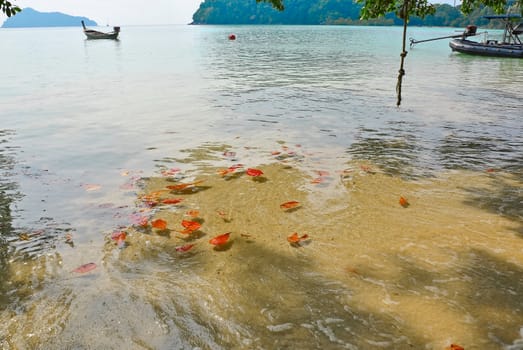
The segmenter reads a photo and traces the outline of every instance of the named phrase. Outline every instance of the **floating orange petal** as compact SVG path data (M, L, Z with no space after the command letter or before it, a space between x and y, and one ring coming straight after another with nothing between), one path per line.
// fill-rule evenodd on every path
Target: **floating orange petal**
M101 185L95 184L83 184L82 187L83 187L85 191L96 191L100 189L101 189Z
M188 183L183 183L172 185L167 186L165 187L171 190L178 191L179 191L196 185L202 182L203 182L203 180L199 180L194 182Z
M167 225L167 222L165 220L161 219L157 219L151 222L151 224L152 227L162 230L166 229Z
M232 151L226 151L222 154L226 157L233 158L236 156L236 152Z
M224 176L226 175L234 172L235 170L236 169L226 168L228 169L223 169L218 171L218 174L222 175L220 176Z
M292 244L294 244L299 243L299 242L308 238L308 235L306 234L299 236L297 232L294 232L293 234L287 237L288 242Z
M230 231L226 233L221 235L219 235L215 237L210 240L209 241L210 244L217 246L225 244L229 239L230 235Z
M229 167L229 169L233 169L235 170L241 168L245 167L244 166L243 164L239 163L234 165L233 165Z
M194 244L187 244L185 245L176 247L175 250L179 252L184 252L188 251L194 247Z
M180 203L183 199L184 198L171 198L169 199L165 199L161 202L164 204L176 204Z
M199 216L199 211L197 210L190 210L185 213L186 215L194 218Z
M140 198L145 201L158 201L159 197L167 191L165 190L161 190L159 191L155 191L147 194L143 194Z
M300 202L296 201L290 201L280 204L280 208L283 209L289 209L294 208L300 205Z
M246 170L246 174L253 177L257 177L263 175L263 171L259 170L260 169L249 168Z
M161 174L164 176L170 176L175 174L181 171L181 169L179 168L173 168L169 169L166 169L161 171Z
M125 232L121 231L116 231L112 233L111 238L111 239L116 241L121 240L125 240L127 235L126 234Z
M80 266L71 271L77 273L85 273L90 271L96 268L97 267L96 263L91 262Z
M198 230L201 226L201 225L199 222L186 220L182 220L181 225L191 232L194 231Z
M319 177L314 179L310 182L313 184L319 184L324 182L324 178L323 177Z
M399 200L399 204L403 207L405 208L409 206L410 205L407 199L402 196L400 196Z
M447 350L465 350L462 346L455 344L451 344L450 346L445 349Z

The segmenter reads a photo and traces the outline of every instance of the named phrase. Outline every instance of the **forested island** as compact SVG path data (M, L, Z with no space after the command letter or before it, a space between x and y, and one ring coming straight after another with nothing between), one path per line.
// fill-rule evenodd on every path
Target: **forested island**
M75 26L81 26L81 21L83 20L87 26L96 26L97 23L85 17L73 16L57 12L40 12L30 8L25 8L20 13L7 19L2 26L2 28L11 28L34 27L52 27Z
M363 5L354 1L332 0L285 0L285 10L280 12L267 3L257 3L253 0L205 0L193 16L193 24L275 24L298 25L400 25L404 23L393 13L389 13L381 18L366 21L360 20L360 11ZM488 14L493 14L492 10L486 7L480 7L465 17L461 12L459 6L455 7L448 4L435 4L436 12L422 19L414 16L410 17L409 25L420 26L439 26L462 27L472 24L485 27L494 24L481 17Z

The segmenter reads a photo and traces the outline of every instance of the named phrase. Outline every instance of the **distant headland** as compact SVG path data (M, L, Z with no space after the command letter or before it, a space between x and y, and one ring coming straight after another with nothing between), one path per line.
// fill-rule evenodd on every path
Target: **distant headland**
M80 26L82 20L89 26L97 26L97 23L85 17L73 16L57 12L43 13L45 12L39 12L31 8L24 8L21 12L9 18L3 23L2 28L11 28L34 27L53 27L76 26Z
M191 24L198 25L213 24L272 24L295 25L382 25L386 26L397 25L403 25L403 20L397 17L395 13L391 12L380 18L368 20L360 20L362 5L355 0L350 1L330 0L285 0L285 10L280 12L274 9L271 4L252 1L238 0L204 0L198 9L193 15L193 20ZM444 4L434 4L436 12L422 19L416 16L410 16L409 26L439 26L462 27L472 24L482 27L496 25L482 16L494 13L490 9L481 7L466 16L461 13L459 7L443 3Z

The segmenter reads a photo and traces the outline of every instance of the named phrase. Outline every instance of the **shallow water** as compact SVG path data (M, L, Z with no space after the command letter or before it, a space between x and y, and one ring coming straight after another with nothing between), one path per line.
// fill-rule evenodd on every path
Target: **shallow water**
M4 321L0 327L0 345L7 349L42 348L200 348L204 349L345 348L414 348L443 349L454 342L468 349L518 349L523 341L523 255L521 82L523 78L522 60L481 58L451 54L445 41L409 50L402 108L395 108L394 85L398 66L400 30L396 28L310 27L203 27L123 27L120 42L86 42L76 28L0 30L3 60L10 67L1 83L0 184L1 235L0 256L0 312ZM200 230L188 236L180 233L187 210L199 209ZM167 219L168 230L140 228L136 216ZM146 206L144 197L158 191L160 198L182 198L179 205ZM212 249L209 238L230 231L232 241L221 250ZM449 30L414 28L410 34L418 39L440 36ZM165 185L203 181L179 193L165 192ZM127 231L126 247L118 248L110 235L117 230ZM300 247L290 245L286 238L294 232L310 236ZM98 264L95 270L80 275L70 271L90 261ZM250 166L264 171L262 178L251 178L243 172ZM245 165L226 177L217 172L237 163ZM292 199L302 205L286 212L279 205ZM175 249L188 243L196 245L185 253ZM401 195L411 203L405 209L398 202ZM236 42L226 40L229 32L237 33Z

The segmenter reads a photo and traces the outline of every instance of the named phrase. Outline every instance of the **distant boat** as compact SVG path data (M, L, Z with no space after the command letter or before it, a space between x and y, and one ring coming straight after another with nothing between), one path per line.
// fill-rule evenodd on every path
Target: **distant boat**
M106 33L90 29L87 29L84 23L84 21L81 21L83 28L84 34L86 35L87 39L108 39L117 40L120 32L120 27L113 27L113 31L111 32Z
M490 20L495 19L503 20L505 27L501 41L493 40L486 40L482 42L471 41L464 38L450 40L449 44L450 48L454 51L468 54L499 57L504 57L523 58L523 44L518 35L523 34L523 23L516 24L515 26L513 20L522 18L518 15L493 15L484 17Z
M410 39L411 48L415 44L430 41L448 38L453 38L449 43L450 48L454 51L467 54L485 56L502 57L523 58L523 46L522 39L518 36L523 34L523 23L515 24L514 20L522 18L520 15L510 14L504 15L494 15L484 16L484 18L491 20L495 19L504 21L505 27L501 41L486 39L480 42L468 40L468 37L482 34L476 32L477 27L472 25L467 26L465 30L462 34L448 36L430 39L420 40Z

